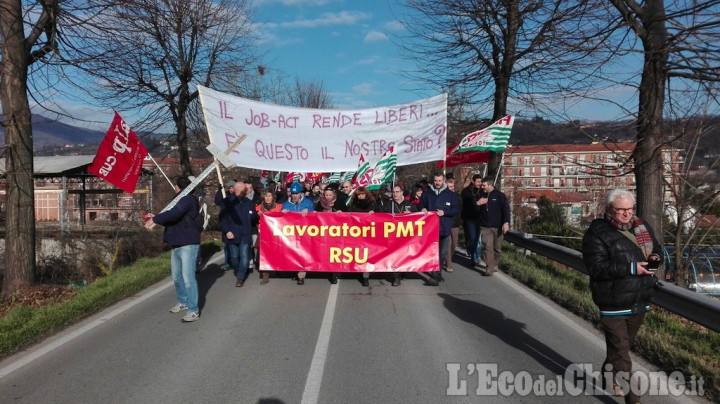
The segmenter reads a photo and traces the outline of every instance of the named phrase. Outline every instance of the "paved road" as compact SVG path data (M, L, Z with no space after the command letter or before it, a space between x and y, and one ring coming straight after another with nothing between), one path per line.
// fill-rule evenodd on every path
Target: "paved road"
M338 285L330 285L325 274L311 274L304 286L296 286L287 273L263 286L254 272L243 288L235 288L232 274L220 270L218 254L199 276L202 316L198 322L181 324L180 315L167 312L174 303L174 290L168 280L114 306L17 355L0 362L0 403L426 403L525 402L610 403L621 402L610 396L573 395L563 386L563 397L552 391L542 394L512 390L510 395L494 393L479 398L477 389L492 382L487 369L512 372L519 379L527 378L538 385L551 386L572 363L601 364L605 352L599 333L501 273L489 278L459 264L468 262L456 254L456 272L445 275L446 281L439 287L424 286L420 275L410 274L400 287L394 287L380 274L371 278L370 287L362 287L356 276L346 275ZM653 397L649 403L691 402L687 398Z

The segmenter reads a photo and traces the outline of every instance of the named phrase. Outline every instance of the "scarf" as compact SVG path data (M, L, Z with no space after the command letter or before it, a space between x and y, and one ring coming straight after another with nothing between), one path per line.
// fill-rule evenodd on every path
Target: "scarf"
M334 205L336 198L329 200L327 199L323 196L320 197L320 202L322 207L324 211L333 211Z
M640 218L633 216L630 222L626 224L620 222L615 219L613 214L609 210L604 213L604 218L616 228L622 231L631 231L635 236L638 245L641 249L646 259L652 254L654 245L652 239L648 230Z
M441 188L437 189L433 187L428 188L430 189L437 195L438 195L447 188L447 184L443 184L443 185Z
M362 199L356 198L354 202L352 203L358 208L364 210L369 209L371 205L371 201L366 196L366 199Z
M274 201L269 204L267 204L263 201L261 205L261 211L265 212L269 212L274 211L276 207L276 203Z

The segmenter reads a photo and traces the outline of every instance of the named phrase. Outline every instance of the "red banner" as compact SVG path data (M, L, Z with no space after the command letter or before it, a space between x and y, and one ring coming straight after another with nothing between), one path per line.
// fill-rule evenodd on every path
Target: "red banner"
M102 142L92 163L88 168L88 172L107 181L128 193L133 193L140 175L144 159L148 152L131 129L116 112L112 123Z
M309 179L312 183L316 183L320 182L320 179L327 173L319 172L311 172L307 173L303 172L289 172L285 178L285 183L290 183L295 182L295 177L298 177L297 182L302 183Z
M426 272L439 270L439 219L435 214L413 213L397 215L382 213L343 213L311 212L304 216L299 213L266 213L261 215L259 243L260 247L260 270L279 271L384 272Z

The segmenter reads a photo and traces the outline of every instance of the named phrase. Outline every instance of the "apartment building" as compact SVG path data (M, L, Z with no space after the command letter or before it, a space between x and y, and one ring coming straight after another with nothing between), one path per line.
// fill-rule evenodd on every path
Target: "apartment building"
M636 143L624 143L560 144L517 146L508 146L503 156L502 177L502 189L508 196L512 206L533 206L543 195L566 208L567 217L573 224L580 224L584 219L595 217L601 210L604 195L613 188L625 188L634 191L636 187L631 156ZM666 184L676 184L682 157L678 149L664 148L662 154L665 170ZM668 187L664 194L665 204L672 204L673 200L671 191Z

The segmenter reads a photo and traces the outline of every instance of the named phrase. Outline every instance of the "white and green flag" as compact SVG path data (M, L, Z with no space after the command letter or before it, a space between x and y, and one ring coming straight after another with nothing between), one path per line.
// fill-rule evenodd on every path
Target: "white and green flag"
M342 182L348 181L352 181L353 178L355 174L355 171L349 171L347 172L341 176L342 178Z
M358 186L363 186L370 190L380 189L381 185L391 182L395 174L397 163L397 155L395 152L393 147L390 147L375 164L371 169L370 165L367 161L363 167L368 166L363 170L359 167L355 182Z
M333 172L327 181L329 183L340 182L340 181L342 177L341 172Z
M514 116L508 115L503 118L483 129L469 134L462 139L454 149L450 151L450 154L472 151L504 151L507 146L514 121Z

